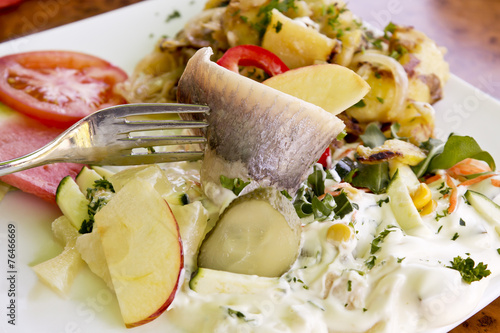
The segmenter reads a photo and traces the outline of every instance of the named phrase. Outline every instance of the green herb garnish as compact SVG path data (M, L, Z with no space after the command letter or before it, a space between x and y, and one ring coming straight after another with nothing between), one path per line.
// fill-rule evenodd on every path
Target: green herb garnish
M94 217L97 212L105 205L109 202L109 193L113 193L115 192L112 184L107 180L103 178L95 181L92 187L87 189L86 197L89 201L88 210L89 219L84 220L81 225L79 231L80 234L83 234L92 232L94 223L95 222Z
M239 195L244 188L248 185L250 184L250 182L246 182L239 178L229 178L221 174L220 179L221 186L232 191L235 195Z
M445 266L447 267L459 271L463 279L466 283L470 284L475 281L478 281L485 277L489 276L492 273L488 270L486 265L481 262L475 266L474 260L469 257L464 259L459 256L458 256L451 261L450 260L451 266Z
M166 20L166 22L169 22L174 19L182 17L181 16L181 15L179 11L178 10L174 10L171 14L169 14Z

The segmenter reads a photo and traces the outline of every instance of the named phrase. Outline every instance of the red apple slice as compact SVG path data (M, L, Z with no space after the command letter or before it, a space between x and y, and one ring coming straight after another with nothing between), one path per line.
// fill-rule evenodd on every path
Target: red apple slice
M149 182L135 178L123 186L113 199L96 214L94 226L100 235L103 251L124 322L127 328L138 326L149 322L155 319L163 313L173 301L179 282L180 273L183 267L183 251L177 223L167 203Z

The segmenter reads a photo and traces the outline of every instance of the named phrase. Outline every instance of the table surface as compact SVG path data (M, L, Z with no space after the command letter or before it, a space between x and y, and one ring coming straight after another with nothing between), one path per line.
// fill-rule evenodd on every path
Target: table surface
M349 0L349 8L356 14L378 28L382 28L390 21L400 24L413 26L422 31L435 40L438 44L447 48L448 52L446 58L453 73L494 97L500 99L500 1L496 0L424 0L414 1L392 0ZM141 1L139 0L88 0L84 1L74 0L56 0L50 1L27 0L12 8L0 10L0 42L48 29ZM500 299L497 300L451 332L453 333L500 332Z

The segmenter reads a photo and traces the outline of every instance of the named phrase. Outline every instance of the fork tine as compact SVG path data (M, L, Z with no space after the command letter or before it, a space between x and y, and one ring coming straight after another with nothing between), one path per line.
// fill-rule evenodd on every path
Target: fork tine
M138 153L132 152L129 154L125 154L119 157L115 156L111 160L103 161L105 165L138 165L143 164L164 163L168 162L189 161L195 161L201 159L203 156L203 152L199 151L176 151L174 152L170 152Z
M120 134L127 134L133 132L147 131L154 130L159 130L166 129L164 130L187 129L199 129L206 128L209 124L205 122L184 120L167 120L169 121L161 120L126 120L124 121L128 128L124 131L120 131L119 135Z
M139 103L135 104L130 104L117 106L114 111L116 118L123 118L135 116L166 114L187 113L193 113L208 114L209 110L210 110L208 106L190 104L168 103L170 104L160 103Z
M206 143L206 138L201 136L137 136L135 137L131 137L118 139L119 141L123 141L127 142L130 146L134 146L136 148L144 148L154 146L182 145L189 144L201 144Z

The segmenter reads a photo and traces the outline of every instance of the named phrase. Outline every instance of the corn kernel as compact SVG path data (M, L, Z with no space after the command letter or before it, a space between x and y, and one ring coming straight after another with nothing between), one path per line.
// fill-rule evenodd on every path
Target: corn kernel
M347 242L351 237L352 233L350 227L344 224L340 223L336 223L328 228L327 235L327 240L334 242Z
M432 194L430 189L428 185L424 183L420 183L416 190L412 194L411 196L414 204L418 211L419 210L420 210L426 206L432 199Z
M429 214L433 212L437 207L437 202L434 200L430 200L420 211L419 209L420 215L424 216Z

